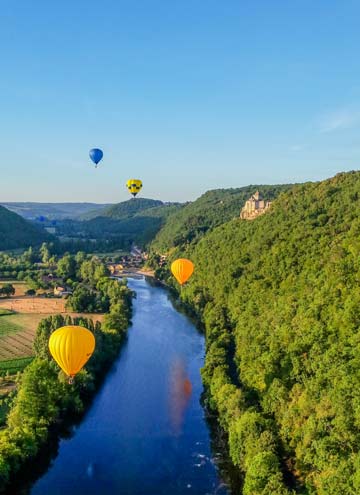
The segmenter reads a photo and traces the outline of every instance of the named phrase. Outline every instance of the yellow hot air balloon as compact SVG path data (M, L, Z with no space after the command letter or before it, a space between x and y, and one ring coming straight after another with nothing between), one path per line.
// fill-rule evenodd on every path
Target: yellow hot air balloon
M72 383L74 377L83 367L92 355L95 348L95 339L92 332L80 326L69 325L59 328L52 333L49 340L49 348L51 355L64 372L69 376L69 383Z
M126 184L127 188L129 191L134 197L139 193L142 188L142 181L138 179L129 179Z
M173 274L179 283L182 285L190 278L193 273L194 269L194 265L190 260L182 258L181 258L174 261L171 266L171 270Z

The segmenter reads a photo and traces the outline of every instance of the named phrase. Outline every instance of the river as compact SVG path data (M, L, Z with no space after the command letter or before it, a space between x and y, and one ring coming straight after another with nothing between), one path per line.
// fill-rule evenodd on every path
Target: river
M189 319L175 309L165 289L151 284L144 279L131 279L128 284L137 294L134 304L133 324L129 331L128 338L117 361L108 375L82 422L75 428L72 437L60 441L58 454L47 471L32 487L30 495L80 495L84 494L125 495L229 494L230 490L222 480L215 458L220 454L212 451L210 432L200 400L202 389L200 373L204 357L204 338Z

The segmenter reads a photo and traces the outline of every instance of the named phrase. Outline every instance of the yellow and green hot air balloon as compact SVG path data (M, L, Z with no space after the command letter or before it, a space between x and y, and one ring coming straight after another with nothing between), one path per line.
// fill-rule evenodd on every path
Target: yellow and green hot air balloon
M190 260L183 258L182 258L175 260L171 265L171 270L174 276L180 284L181 285L182 285L190 278L193 273L194 269L194 264Z
M69 376L69 383L72 383L75 375L82 369L93 353L95 348L95 339L93 333L85 328L80 326L69 325L59 328L52 333L49 340L49 349L52 356L61 369Z
M129 179L126 184L127 188L129 191L134 197L139 193L142 188L142 181L138 179Z

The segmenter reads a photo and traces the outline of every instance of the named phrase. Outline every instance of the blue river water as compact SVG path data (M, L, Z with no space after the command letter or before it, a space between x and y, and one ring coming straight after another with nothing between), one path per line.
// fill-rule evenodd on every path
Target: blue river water
M200 373L204 357L204 338L189 319L174 308L165 289L157 287L143 279L129 281L129 286L138 293L134 303L133 325L129 330L128 338L118 359L81 423L75 429L71 438L61 440L57 455L48 470L32 487L30 495L90 495L95 494L108 495L176 495L180 494L199 495L215 494L222 495L229 494L230 490L221 479L216 463L217 453L211 451L210 432L200 400L202 389Z

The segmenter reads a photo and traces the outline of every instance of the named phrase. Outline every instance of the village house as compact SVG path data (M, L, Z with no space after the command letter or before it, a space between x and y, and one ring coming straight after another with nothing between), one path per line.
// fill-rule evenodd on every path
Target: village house
M268 201L263 198L259 191L256 191L246 202L240 213L240 218L243 219L251 220L264 213L269 209L271 205L271 201Z
M160 256L159 265L160 267L164 267L166 265L167 261L167 255L162 255Z
M122 264L116 263L111 263L107 265L107 266L111 274L112 275L116 275L114 274L119 273L123 271L124 267Z
M61 287L62 286L57 286L55 287L54 288L54 295L58 297L61 297L66 296L72 294L72 291L67 288Z

